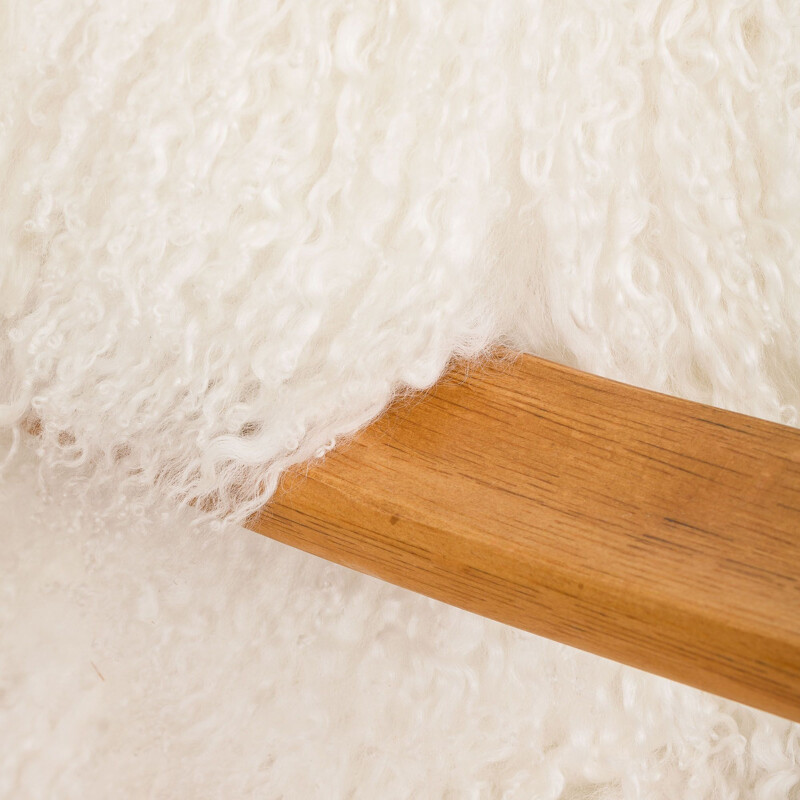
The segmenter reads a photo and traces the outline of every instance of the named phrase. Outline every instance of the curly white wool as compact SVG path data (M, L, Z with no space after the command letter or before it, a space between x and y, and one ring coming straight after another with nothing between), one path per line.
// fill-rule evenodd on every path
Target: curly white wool
M127 487L129 496L147 499L154 488L183 499L212 501L218 513L243 516L270 496L281 471L363 425L382 410L399 387L423 388L435 380L454 351L476 353L495 329L478 289L482 272L476 251L495 209L508 200L492 179L492 165L503 159L505 116L496 112L497 34L483 14L446 16L433 5L252 4L120 3L116 0L69 15L66 4L41 4L11 27L16 41L6 51L14 94L4 103L2 238L6 245L3 291L6 424L20 424L27 414L42 423L38 444L45 470L72 468L76 485L92 477Z
M155 493L212 505L217 514L240 520L269 497L285 467L309 459L380 413L395 392L430 386L454 354L473 355L499 339L595 372L797 424L800 405L800 144L800 42L797 4L656 2L628 4L299 3L43 2L23 5L7 0L1 6L0 162L4 191L0 214L0 310L2 314L0 423L17 429L36 423L43 475L49 485L112 486L133 502L152 503Z
M395 393L429 386L454 355L476 356L499 341L601 374L797 425L800 416L800 5L786 0L706 2L314 2L131 0L0 0L0 458L23 471L8 470L0 529L0 793L31 797L135 795L163 797L302 796L745 798L784 800L799 783L797 726L501 628L238 533L208 538L171 520L153 523L164 503L187 499L237 521L270 497L284 468L318 455L380 413ZM28 458L34 451L42 485L70 498L33 519Z

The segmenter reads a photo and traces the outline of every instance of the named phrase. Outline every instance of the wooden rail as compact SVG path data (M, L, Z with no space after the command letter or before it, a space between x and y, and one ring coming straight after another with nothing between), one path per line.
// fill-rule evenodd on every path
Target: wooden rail
M800 431L627 386L524 355L514 362L489 365L469 374L455 369L421 400L402 402L354 440L302 475L289 476L280 496L250 524L256 531L325 558L482 615L800 721Z

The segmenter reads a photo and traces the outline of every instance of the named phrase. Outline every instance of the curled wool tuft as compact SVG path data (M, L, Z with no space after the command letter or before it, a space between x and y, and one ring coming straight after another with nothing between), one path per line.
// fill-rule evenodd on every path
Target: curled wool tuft
M376 416L397 393L429 387L454 355L476 357L497 341L629 382L795 424L800 421L800 10L796 2L435 2L281 2L142 0L1 0L0 16L0 426L13 436L8 461L23 440L38 453L43 485L80 489L90 508L104 492L144 510L161 498L191 502L238 522L270 498L284 469L317 456Z
M170 504L187 499L237 521L270 497L284 468L319 454L375 417L397 393L428 387L454 355L479 357L498 341L604 375L796 425L800 420L800 6L791 0L695 2L317 2L122 0L0 0L0 458L9 464L0 488L0 797L145 797L488 797L578 800L788 800L800 787L800 726L496 625L230 528L212 535ZM33 487L35 473L58 496L43 507Z

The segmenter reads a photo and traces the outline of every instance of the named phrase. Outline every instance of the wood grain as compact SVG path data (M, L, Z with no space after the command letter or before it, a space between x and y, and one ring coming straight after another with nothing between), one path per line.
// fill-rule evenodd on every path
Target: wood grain
M493 364L467 375L463 367L450 373L424 399L402 402L355 439L300 476L290 476L278 498L250 524L254 530L317 555L468 610L655 673L800 721L800 431L627 386L524 355L513 363Z

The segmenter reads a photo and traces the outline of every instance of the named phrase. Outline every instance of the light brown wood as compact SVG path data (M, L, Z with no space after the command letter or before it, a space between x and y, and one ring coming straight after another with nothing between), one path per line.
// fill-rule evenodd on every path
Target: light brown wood
M250 525L258 532L336 562L468 610L800 721L800 431L630 387L523 355L516 362L487 366L468 375L455 369L421 400L402 402L348 445L334 451L305 475L289 477L279 497Z

